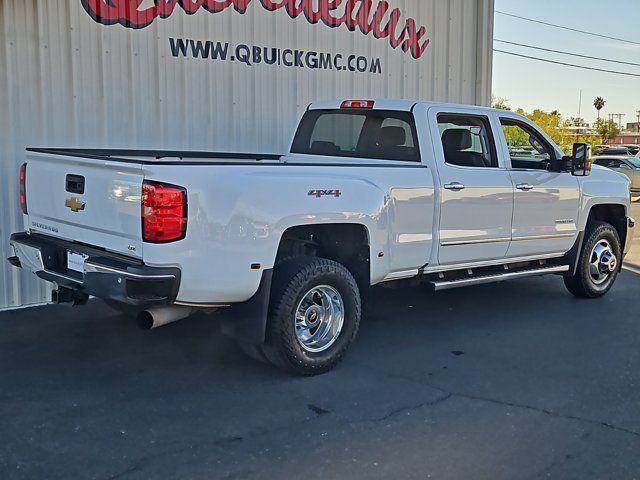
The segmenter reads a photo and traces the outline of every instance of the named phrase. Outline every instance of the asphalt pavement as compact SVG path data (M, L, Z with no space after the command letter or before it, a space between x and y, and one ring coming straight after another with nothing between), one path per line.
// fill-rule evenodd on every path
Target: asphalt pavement
M628 264L611 293L601 300L575 300L565 289L560 277L546 277L433 293L426 288L378 289L351 352L334 372L315 378L293 378L244 356L233 342L220 335L216 316L201 315L148 333L138 329L134 322L95 300L85 307L49 306L0 313L0 479L395 479L640 479L640 241L636 241ZM634 204L634 215L640 220L640 205Z

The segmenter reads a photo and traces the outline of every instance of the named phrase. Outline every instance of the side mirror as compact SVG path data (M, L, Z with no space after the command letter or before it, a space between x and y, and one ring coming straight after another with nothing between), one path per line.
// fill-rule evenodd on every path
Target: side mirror
M591 149L590 145L582 143L575 143L573 146L573 152L571 164L572 175L577 176L589 176L592 168Z

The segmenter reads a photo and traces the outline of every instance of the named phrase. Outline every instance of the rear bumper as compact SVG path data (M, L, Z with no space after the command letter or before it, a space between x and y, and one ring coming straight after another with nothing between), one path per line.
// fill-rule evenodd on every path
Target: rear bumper
M11 236L10 244L14 255L7 260L13 265L31 271L42 279L70 289L80 294L90 295L107 300L111 300L135 307L142 308L170 304L175 301L180 283L180 270L176 268L159 268L146 266L140 261L94 248L38 234L17 233ZM67 269L67 254L68 250L86 256L83 273Z
M625 258L631 248L633 240L635 229L636 223L634 219L630 217L627 217L627 232L626 236L624 250L623 255Z

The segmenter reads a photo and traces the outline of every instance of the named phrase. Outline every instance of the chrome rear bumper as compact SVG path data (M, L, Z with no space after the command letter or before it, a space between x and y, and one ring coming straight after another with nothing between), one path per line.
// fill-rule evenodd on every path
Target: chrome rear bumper
M180 270L176 268L159 268L146 266L141 261L110 253L99 249L38 234L17 233L11 236L10 244L14 253L8 260L14 266L28 270L45 280L74 291L81 295L89 295L137 307L145 308L173 303L177 295L180 279ZM83 268L83 272L69 269L67 263L67 251L83 255L86 259Z

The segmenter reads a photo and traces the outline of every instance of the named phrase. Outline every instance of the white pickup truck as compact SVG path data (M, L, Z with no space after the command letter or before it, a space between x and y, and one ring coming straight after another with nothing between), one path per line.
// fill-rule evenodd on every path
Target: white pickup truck
M631 243L634 221L629 217L630 189L628 177L591 164L588 146L576 143L573 156L567 157L535 124L512 112L479 107L409 101L351 100L311 104L302 116L289 153L283 156L194 152L57 149L29 149L20 174L20 199L27 231L11 235L12 255L9 261L56 285L52 300L82 304L91 294L124 311L134 312L143 326L154 327L184 318L193 312L228 307L220 316L223 331L236 339L246 351L289 371L307 375L325 372L337 364L357 334L361 315L361 291L370 286L405 279L423 282L437 290L544 274L561 274L570 293L590 299L604 295L612 286Z

